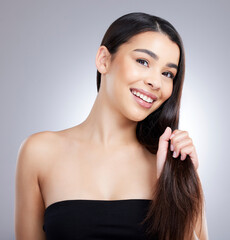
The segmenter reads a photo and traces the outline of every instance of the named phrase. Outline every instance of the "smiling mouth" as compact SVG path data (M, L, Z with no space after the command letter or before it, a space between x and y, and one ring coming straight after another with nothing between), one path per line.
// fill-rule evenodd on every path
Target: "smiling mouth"
M148 103L151 103L155 100L153 99L150 97L149 97L142 93L136 90L132 89L131 90L132 94L138 97L144 101Z

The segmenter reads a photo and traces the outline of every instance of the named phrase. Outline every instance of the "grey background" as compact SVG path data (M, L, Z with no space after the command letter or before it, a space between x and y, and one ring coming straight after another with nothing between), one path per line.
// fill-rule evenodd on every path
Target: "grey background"
M96 96L96 77L95 56L105 31L114 20L124 14L136 11L141 11L160 16L170 21L178 30L184 41L187 62L185 83L182 99L180 129L188 131L193 140L198 152L200 164L199 171L206 199L206 208L210 239L228 240L229 230L229 204L230 200L229 187L229 126L230 114L229 106L230 98L229 90L230 84L229 73L230 39L229 28L230 18L228 1L146 1L131 1L86 0L82 1L66 0L42 0L36 1L0 0L0 97L0 195L0 240L14 239L14 185L16 161L19 147L22 141L32 133L48 130L60 130L78 124L86 118L92 106Z

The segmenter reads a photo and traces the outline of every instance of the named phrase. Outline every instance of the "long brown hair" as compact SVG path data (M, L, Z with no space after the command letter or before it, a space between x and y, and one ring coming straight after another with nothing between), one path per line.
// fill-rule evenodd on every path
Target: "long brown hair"
M150 238L156 236L161 240L184 240L185 236L191 240L195 224L199 215L202 216L203 204L203 195L200 181L192 162L188 155L184 161L180 161L180 155L177 160L173 158L170 149L168 149L167 158L161 174L154 189L151 203L147 215L142 224L146 224L146 233ZM173 90L170 98L163 103L159 108L143 120L137 123L136 134L138 141L148 149L152 154L157 154L159 138L168 126L173 130L178 129L181 97L184 79L185 65L184 47L180 36L174 27L167 21L161 18L144 13L137 12L127 14L119 18L110 25L103 38L101 44L107 47L111 55L115 54L118 50L119 46L130 40L134 36L140 33L149 31L160 32L168 36L170 40L176 43L180 50L180 59L177 74L173 81ZM101 75L97 70L97 92L100 89Z

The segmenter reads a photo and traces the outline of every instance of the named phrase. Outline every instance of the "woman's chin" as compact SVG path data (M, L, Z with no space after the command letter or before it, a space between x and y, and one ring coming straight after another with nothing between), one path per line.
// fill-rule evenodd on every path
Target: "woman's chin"
M145 119L148 115L144 114L146 115L142 114L135 114L137 115L132 115L128 117L131 121L138 122L139 122Z
M155 109L153 110L151 109L145 110L137 108L132 108L132 111L131 108L127 109L124 109L120 111L124 113L122 114L128 119L135 122L139 122L143 120L150 114L154 111L155 111Z

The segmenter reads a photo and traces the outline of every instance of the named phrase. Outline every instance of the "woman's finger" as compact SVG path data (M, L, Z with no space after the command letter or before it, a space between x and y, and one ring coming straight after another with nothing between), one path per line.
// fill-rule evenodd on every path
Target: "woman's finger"
M164 132L159 139L158 149L157 154L157 177L158 179L162 171L166 158L168 150L168 146L170 138L172 131L170 127L167 127Z
M170 150L173 151L173 157L176 158L180 155L181 155L181 160L185 160L187 155L189 155L194 165L195 169L199 168L198 167L198 159L197 155L196 150L193 143L191 138L190 138L188 133L189 132L180 130L176 129L178 130L174 130L170 138L171 140L170 146Z
M179 141L181 141L181 139L188 138L189 138L189 135L187 131L182 131L178 130L175 132L174 130L174 134L173 132L170 138L171 142L171 143L175 143Z
M179 141L175 143L172 144L174 153L173 152L173 157L178 157L180 153L182 148L184 148L184 147L189 145L193 145L191 138L183 138L185 139L181 139L179 143Z
M195 168L196 169L198 169L198 159L195 147L193 146L195 145L188 145L181 149L181 155L185 156L186 154L186 156L189 155L191 160L192 161Z

